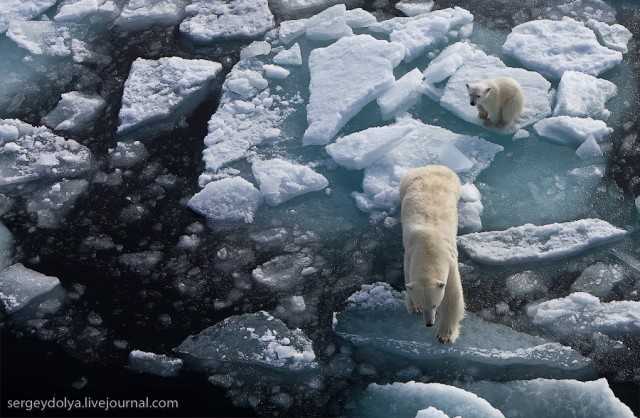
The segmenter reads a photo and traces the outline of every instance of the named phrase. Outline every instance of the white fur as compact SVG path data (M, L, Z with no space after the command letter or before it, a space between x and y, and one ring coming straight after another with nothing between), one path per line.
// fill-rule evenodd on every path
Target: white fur
M444 166L433 165L414 169L407 172L400 184L400 196L402 200L401 217L403 231L404 259L404 271L406 290L406 306L409 313L422 314L426 325L430 326L434 324L436 311L440 307L441 320L437 338L441 342L455 342L459 335L459 324L464 314L464 302L460 277L458 269L458 256L456 244L457 226L457 203L460 196L460 181L457 175Z
M523 112L525 101L522 89L518 82L512 78L508 77L498 77L489 79L473 84L467 84L471 106L477 106L480 118L484 120L484 126L494 126L501 129L505 128L512 124Z

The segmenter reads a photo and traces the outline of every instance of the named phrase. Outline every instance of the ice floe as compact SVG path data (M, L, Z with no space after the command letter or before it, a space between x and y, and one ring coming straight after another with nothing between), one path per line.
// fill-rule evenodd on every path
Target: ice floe
M533 418L547 415L552 411L553 415L569 418L599 418L605 416L625 418L630 418L634 416L631 410L615 396L606 379L583 382L575 380L554 380L540 378L532 380L518 380L510 382L497 382L483 381L460 384L461 388L473 393L484 399L507 416L516 416L526 418Z
M36 127L15 119L0 119L0 143L3 147L0 156L0 186L13 188L23 183L29 182L44 178L50 178L75 177L89 170L90 166L90 153L88 149L74 140L67 140L54 134L45 127Z
M302 59L301 50L299 45L300 44L296 43L289 48L290 49L285 49L277 53L273 58L273 63L281 65L302 65Z
M55 130L74 132L75 133L84 131L92 127L93 123L108 104L100 95L94 94L88 94L76 91L63 93L60 100L54 109L41 119L41 123Z
M453 386L437 383L426 383L411 381L405 383L397 382L390 384L382 385L371 383L357 400L357 416L378 417L412 418L424 416L419 411L432 407L451 417L465 417L469 416L487 418L504 418L503 414L488 402L471 392ZM439 416L437 415L425 415L429 416Z
M640 302L632 301L614 301L606 303L600 301L598 297L587 293L575 292L564 298L555 299L530 306L527 310L527 314L535 325L543 328L552 335L569 336L583 334L590 335L597 332L613 337L628 336L637 336L640 332Z
M628 277L624 268L617 264L611 264L597 263L584 270L571 286L571 292L585 292L601 298L605 298L609 296L614 286L623 281Z
M188 207L207 218L207 220L214 222L233 222L242 221L246 223L253 222L254 215L257 209L263 202L263 195L252 184L240 177L231 177L209 183L199 192L190 199L188 203Z
M26 202L26 208L27 212L37 217L37 226L40 228L46 228L50 229L55 228L60 224L67 214L73 208L75 201L88 189L89 181L82 179L63 179L62 181L39 188L32 192Z
M185 15L184 9L189 2L186 0L129 0L114 23L122 28L140 30L155 25L159 25L168 26L177 24L182 21Z
M563 115L577 117L588 117L606 120L609 118L610 113L605 107L606 102L617 95L617 88L615 84L607 80L597 78L581 72L569 70L571 71L565 71L560 80L557 93L557 99L553 114L555 116L559 116Z
M570 257L585 251L591 248L620 240L626 235L626 231L599 219L583 219L575 221L537 226L530 224L514 227L501 231L495 231L472 233L458 237L458 245L475 261L486 264L501 265L550 261Z
M568 347L516 331L506 326L487 322L468 312L462 322L460 339L454 344L444 345L438 342L436 336L438 325L426 329L422 320L407 313L403 299L403 293L395 291L386 283L376 283L371 285L363 285L362 289L349 297L346 308L334 316L334 329L337 334L356 346L355 355L379 368L397 370L410 364L423 369L431 376L446 375L449 379L453 376L471 375L479 378L487 370L495 377L508 378L573 376L583 378L594 376L594 371L589 361Z
M122 134L147 124L165 119L177 112L182 107L188 107L190 111L202 100L212 86L212 82L222 69L222 64L205 60L189 60L178 57L166 57L155 60L150 60L139 58L133 62L129 76L125 82L119 118L118 133Z
M405 15L410 17L430 12L433 8L434 4L433 0L405 0L397 3L395 6L398 10L402 11Z
M625 27L619 24L608 25L607 23L599 21L595 19L589 19L587 22L587 26L593 30L601 41L603 45L611 49L625 53L628 51L627 45L632 37L632 33Z
M81 25L73 23L66 23L47 21L14 21L9 24L6 36L33 55L49 57L71 57L76 62L92 61L95 60L94 54L90 51L83 39L87 38L88 28L86 25Z
M406 74L396 81L394 85L382 95L378 97L377 102L381 111L383 119L389 119L405 112L419 102L423 93L421 87L423 80L423 75L421 71L416 68Z
M303 144L308 145L323 145L331 141L341 128L367 104L378 97L394 84L395 80L393 70L403 58L404 50L401 44L376 39L369 35L359 35L340 39L328 47L313 50L309 58L309 67L311 78L309 89L310 95L307 111L307 118L309 125L303 136ZM337 82L342 88L335 88Z
M559 144L564 145L581 146L589 137L593 137L597 142L602 142L613 130L603 121L590 118L582 118L567 116L555 116L541 120L534 124L534 128L539 136Z
M270 160L258 160L253 162L252 167L252 172L258 183L260 191L269 205L275 206L287 201L297 196L326 188L329 184L328 180L322 175L316 172L307 166L293 163L282 159L277 158Z
M291 330L284 323L265 312L262 311L254 314L246 314L229 317L215 325L185 339L175 350L186 362L201 367L211 367L216 368L226 365L237 368L258 366L285 371L302 371L314 369L318 366L311 342L300 329Z
M0 271L6 268L11 262L11 257L13 249L13 235L5 225L0 221Z
M308 272L311 267L313 262L312 258L304 254L297 253L293 254L288 254L279 256L257 267L252 273L252 278L258 283L275 291L290 291L305 280L305 272Z
M27 21L39 16L57 3L57 0L5 0L3 3L2 10L0 10L0 34L5 33L7 30L11 22L22 21Z
M128 369L139 373L143 373L166 377L176 377L182 369L183 363L182 359L174 358L169 356L138 350L134 350L129 353Z
M180 31L195 42L206 43L221 39L229 39L256 38L264 34L275 26L275 21L268 4L268 0L237 0L233 1L221 0L194 0L185 9L186 17L180 25Z
M561 21L547 20L536 20L523 23L513 28L503 46L503 52L514 57L526 67L539 72L549 78L560 79L565 71L573 70L596 76L618 65L622 60L622 53L600 45L594 32L582 23L565 16Z
M28 305L32 300L53 290L57 286L61 284L57 277L51 277L29 269L18 263L0 271L0 297L8 314L12 314Z

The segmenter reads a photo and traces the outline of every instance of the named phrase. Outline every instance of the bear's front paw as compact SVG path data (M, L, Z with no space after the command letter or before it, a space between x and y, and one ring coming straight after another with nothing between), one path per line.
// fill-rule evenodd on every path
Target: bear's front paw
M483 124L485 127L489 127L493 125L492 124L490 120L490 119L486 118L488 119L484 119Z
M499 129L503 129L507 126L506 122L502 121L501 121L497 123L496 126Z
M420 309L416 307L413 307L413 314L417 315L421 315L422 313Z
M487 119L489 118L489 114L486 112L479 112L479 118L483 119Z
M459 331L456 329L454 330L445 330L447 331L440 330L437 335L437 338L440 343L445 343L449 342L454 343L457 339L459 335Z

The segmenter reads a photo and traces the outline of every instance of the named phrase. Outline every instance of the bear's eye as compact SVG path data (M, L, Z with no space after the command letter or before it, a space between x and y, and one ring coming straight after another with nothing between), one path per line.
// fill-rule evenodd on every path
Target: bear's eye
M445 286L445 284L443 283L439 283L438 286L440 288L444 288Z

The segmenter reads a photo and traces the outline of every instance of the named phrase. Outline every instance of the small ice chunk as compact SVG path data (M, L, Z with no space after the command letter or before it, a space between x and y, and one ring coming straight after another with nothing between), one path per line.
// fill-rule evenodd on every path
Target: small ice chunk
M67 93L63 93L60 100L54 109L41 119L41 123L55 130L69 131L76 133L85 130L91 126L98 116L106 107L107 103L102 97L96 94L87 94L76 91Z
M288 45L294 40L306 32L307 26L307 19L299 19L295 20L291 20L285 21L280 24L279 33L279 39L284 45Z
M430 406L431 407L418 411L415 417L416 418L451 418L446 414L442 411L436 408Z
M0 220L0 271L4 270L11 262L11 257L13 246L13 236L9 229L5 227L3 223Z
M536 20L525 22L513 28L502 48L504 53L511 55L519 61L526 67L539 72L545 76L554 79L560 79L565 71L573 70L596 76L618 65L622 60L622 53L600 45L593 31L580 22L565 16L562 20Z
M607 80L597 78L593 76L577 71L565 71L561 79L558 87L556 104L554 110L554 116L559 116L564 115L578 117L588 117L606 120L608 113L605 108L606 102L617 95L617 89L616 85Z
M52 18L56 21L63 22L73 22L78 21L89 15L98 11L100 6L104 4L105 0L81 0L70 3L62 4L57 14Z
M189 200L188 207L200 214L206 217L209 221L216 222L230 222L243 221L247 223L253 222L253 218L256 211L263 201L263 195L252 184L240 177L231 177L209 183Z
M474 48L469 42L458 42L445 48L436 58L431 61L423 73L426 90L425 93L438 102L444 93L444 89L435 86L451 76L463 65L467 58L474 54Z
M634 301L614 301L607 303L601 302L597 296L581 292L575 292L564 298L554 299L531 306L527 310L527 314L535 325L541 326L554 335L565 336L573 336L577 334L588 335L598 332L609 336L616 337L624 335L637 338L640 333L640 302Z
M461 188L461 197L458 203L458 229L459 233L467 233L480 231L482 228L481 215L484 209L481 199L481 195L476 186L472 183L465 183Z
M83 25L79 25L72 23L45 21L12 21L9 25L6 36L33 55L40 55L48 57L72 57L74 54L74 49L80 45L77 41L87 38L87 27ZM79 56L77 60L82 60Z
M157 265L162 259L163 255L161 251L144 251L133 253L123 254L118 257L118 261L132 271L141 274L147 273Z
M204 60L188 60L178 57L165 57L158 60L136 59L132 65L129 75L124 85L124 89L119 117L118 133L121 134L140 127L146 124L168 118L182 106L186 106L190 110L201 101L215 78L222 69L222 65L216 62Z
M455 172L462 172L467 171L473 167L474 163L461 152L451 143L445 143L439 148L438 157L439 162Z
M275 291L284 291L292 289L304 280L303 270L312 264L312 259L304 254L288 254L279 256L265 263L253 270L252 275L253 279L260 284L269 288Z
M441 416L462 417L473 416L491 418L505 418L502 413L485 400L472 393L456 387L438 383L425 383L410 381L405 383L396 382L392 384L380 385L373 383L369 385L363 394L357 401L358 413L371 418L398 417L439 416L432 413L428 415L419 415L422 411L430 407L441 412Z
M256 161L252 164L252 172L258 183L260 191L269 205L274 206L278 205L295 197L303 194L324 189L329 185L328 181L325 177L306 166L293 163L277 158L272 160Z
M275 21L268 4L268 0L236 0L232 2L225 0L194 0L185 9L186 17L180 25L180 31L195 42L206 43L221 39L236 39L257 38L275 27Z
M273 59L274 64L285 65L302 65L302 59L301 50L298 42L291 47L291 48L281 51L274 56Z
M340 39L328 47L312 50L309 60L310 78L310 96L307 108L307 118L309 125L303 136L303 144L308 145L322 145L328 143L346 123L366 105L387 90L396 81L392 71L400 62L404 54L404 48L399 44L376 39L369 35L359 35Z
M616 241L623 238L626 234L625 230L613 226L607 222L599 219L583 219L575 221L537 226L528 224L501 231L482 232L469 234L458 237L458 245L469 254L473 260L482 263L496 265L504 265L554 260L566 258L582 252L594 247Z
M132 141L118 141L115 148L109 150L109 163L112 168L130 168L143 161L148 157L149 153L142 142L136 140Z
M608 25L607 23L601 22L595 19L589 19L587 22L587 26L594 31L605 47L624 53L628 52L627 44L631 39L633 35L627 28L619 24Z
M543 296L547 294L548 290L544 283L542 278L537 274L531 271L526 271L514 274L506 278L506 288L508 293L511 298L518 298L526 300L532 300Z
M523 129L520 129L516 131L512 138L513 140L517 140L526 138L530 137L530 133L527 131Z
M471 30L462 30L466 25L471 27L473 20L473 15L465 9L458 7L454 7L435 11L430 13L423 14L400 22L390 33L389 38L392 42L397 42L403 45L406 49L404 60L409 63L423 54L425 50L439 43L448 41L450 37L454 39L459 38L464 38L465 33L470 36Z
M6 32L11 22L18 21L27 21L39 16L57 3L57 0L4 0L2 3L2 7L0 10L0 35Z
M3 302L6 313L11 314L23 308L27 305L34 299L50 291L60 284L59 280L55 277L51 277L32 270L25 267L22 264L18 263L0 271L0 299Z
M265 74L267 78L276 79L280 80L285 79L290 75L290 71L282 67L276 65L268 64L264 64L263 67Z
M430 12L434 6L434 0L404 0L399 2L395 6L398 10L402 11L405 15L411 17Z
M306 35L309 39L317 41L325 41L338 39L347 36L353 35L353 31L351 27L347 25L346 8L345 4L339 4L330 7L314 16L310 18L306 21Z
M619 283L625 280L626 276L624 268L616 264L595 263L594 265L587 267L571 286L571 292L585 292L601 298L605 298L609 296L613 288Z
M581 118L566 116L556 116L541 120L534 124L534 128L538 135L553 142L563 145L567 145L580 146L592 135L597 142L602 142L606 136L613 132L612 128L608 127L606 123L600 120L595 120L591 118Z
M377 20L375 16L369 12L364 10L361 8L357 8L346 11L346 21L347 25L354 29L361 28L365 28L377 22Z
M635 201L635 205L636 209L640 215L640 196L639 196L637 197L636 197Z
M240 59L248 59L257 56L264 55L268 55L271 51L271 43L264 41L255 41L240 51Z
M140 373L150 374L165 377L176 377L182 368L183 364L183 360L163 355L137 350L132 350L129 355L128 369Z
M65 179L52 185L44 186L34 191L27 200L26 205L27 212L38 217L37 226L40 228L56 228L64 218L68 212L72 209L77 198L83 194L89 185L88 181L83 179Z
M114 24L126 30L140 30L154 25L169 26L175 25L182 21L185 16L185 7L188 2L187 0L129 0L117 19L115 20Z
M598 143L593 135L589 135L587 139L580 145L576 151L576 155L582 160L588 160L604 156L603 153Z
M423 80L423 73L418 69L414 69L398 79L395 83L387 92L378 97L377 102L381 111L383 119L390 119L406 111L416 104L420 100L422 93L420 87Z

